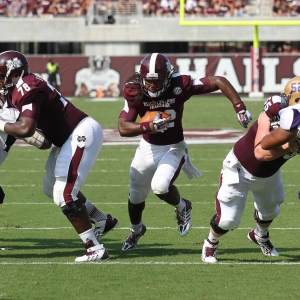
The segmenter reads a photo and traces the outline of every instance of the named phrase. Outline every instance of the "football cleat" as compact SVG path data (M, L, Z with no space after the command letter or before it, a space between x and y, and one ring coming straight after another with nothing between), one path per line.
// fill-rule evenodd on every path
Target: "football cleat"
M253 228L248 234L247 237L249 241L258 245L265 256L279 256L279 254L276 250L272 244L269 239L269 231L267 235L263 237L259 237L255 232Z
M122 249L123 251L132 250L136 248L138 240L140 239L140 237L144 235L146 231L146 227L143 223L142 225L142 229L140 233L135 235L132 230L132 228L130 233L127 237L124 243L123 244Z
M94 245L93 241L89 240L87 243L83 244L87 251L84 255L75 259L76 262L87 262L103 260L107 260L109 259L109 255L108 253L102 244Z
M179 235L181 236L185 236L189 231L192 225L191 212L192 207L192 203L189 200L183 199L186 203L186 205L182 212L179 212L177 208L175 208L175 214L176 212L175 220L177 220L178 226Z
M118 220L109 214L107 214L107 218L108 219L96 222L92 221L94 220L91 221L95 224L94 233L97 239L100 241L103 236L117 227L119 223L118 224Z
M219 242L215 243L212 243L209 239L205 239L203 245L201 258L203 262L208 263L217 263L217 254Z

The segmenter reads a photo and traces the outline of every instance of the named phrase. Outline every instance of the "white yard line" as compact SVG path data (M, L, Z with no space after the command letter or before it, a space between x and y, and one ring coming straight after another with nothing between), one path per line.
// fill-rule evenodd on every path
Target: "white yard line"
M0 265L76 265L80 264L91 265L144 265L184 265L207 265L212 266L212 264L208 264L198 261L200 262L158 262L150 261L146 262L118 261L104 261L102 262L46 262L1 262ZM237 262L231 261L233 262L219 262L214 265L279 265L283 266L288 265L300 265L300 262L283 262L279 261L275 262Z

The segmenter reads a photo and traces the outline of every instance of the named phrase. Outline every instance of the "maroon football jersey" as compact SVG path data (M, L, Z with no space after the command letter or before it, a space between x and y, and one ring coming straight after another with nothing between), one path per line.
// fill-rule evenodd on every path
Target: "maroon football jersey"
M172 77L170 86L167 92L160 97L154 99L154 98L149 97L144 94L142 100L136 100L135 98L137 91L131 89L129 85L125 85L123 92L124 98L126 99L129 109L121 111L120 118L124 118L130 121L135 122L138 116L143 117L148 111L162 111L170 115L171 119L168 129L162 133L159 132L154 134L143 134L143 138L149 143L157 145L168 145L180 142L184 139L182 124L182 119L184 107L184 103L192 96L211 92L210 80L206 77L199 80L193 80L190 76L176 73L171 76Z
M14 89L12 95L8 97L8 106L16 108L20 113L20 118L24 117L32 119L37 122L37 128L41 130L52 142L56 146L61 147L71 134L80 121L87 117L87 115L76 107L68 100L61 95L61 94L45 81L33 74L29 74L18 81L17 85Z
M245 135L235 143L234 148L234 153L237 158L244 168L254 176L262 178L269 177L276 173L285 162L292 157L296 155L295 153L286 154L271 161L258 161L254 154L254 142L258 127L258 121L256 121L249 129Z

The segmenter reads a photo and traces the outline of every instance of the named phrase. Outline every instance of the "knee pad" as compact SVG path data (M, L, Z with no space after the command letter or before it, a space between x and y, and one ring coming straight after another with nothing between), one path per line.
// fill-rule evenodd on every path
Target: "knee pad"
M86 211L87 211L86 205L79 201L75 201L75 202L66 205L62 207L62 211L67 217L70 222L71 222L76 219L77 216L82 213Z
M167 194L169 191L170 183L167 179L166 181L166 177L160 176L155 176L152 180L151 184L151 188L154 194L158 195Z
M219 234L223 234L222 235L227 233L230 230L226 230L219 227L215 222L215 220L217 216L217 214L215 214L210 221L210 225L215 232L215 233Z
M229 230L233 230L238 228L239 227L239 223L236 222L232 220L224 220L219 223L219 227L221 227L223 229L228 231Z
M258 212L255 208L254 213L254 218L256 222L263 224L271 223L273 220L274 219L270 220L261 220L259 217ZM279 214L280 208L279 209L278 214L276 216Z

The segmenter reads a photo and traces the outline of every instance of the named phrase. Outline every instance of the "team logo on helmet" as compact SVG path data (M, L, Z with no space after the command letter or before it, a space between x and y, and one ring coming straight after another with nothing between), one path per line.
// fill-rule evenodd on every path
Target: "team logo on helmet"
M16 57L15 58L8 60L7 59L6 65L7 69L11 69L11 70L22 67L22 63L20 59Z
M182 89L179 87L175 87L173 91L174 94L178 95L182 93Z
M16 57L15 58L7 60L6 65L8 71L7 72L6 76L9 76L12 70L22 67L23 65L20 59Z

